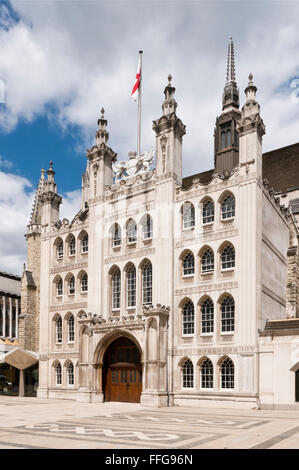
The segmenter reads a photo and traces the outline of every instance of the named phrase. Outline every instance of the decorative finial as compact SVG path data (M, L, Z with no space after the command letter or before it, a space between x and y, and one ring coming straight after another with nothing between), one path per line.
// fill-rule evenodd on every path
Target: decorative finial
M44 179L45 174L45 170L43 167L41 170L41 179Z
M104 119L104 115L105 111L103 107L101 109L101 119Z
M168 83L169 81L168 86L171 86L172 75L170 73L168 76Z
M249 77L249 83L252 82L253 78L252 72L251 74L250 72L248 79Z
M26 269L26 263L24 261L23 266L23 271L27 270Z
M51 159L50 164L50 169L52 169L53 165L53 161Z

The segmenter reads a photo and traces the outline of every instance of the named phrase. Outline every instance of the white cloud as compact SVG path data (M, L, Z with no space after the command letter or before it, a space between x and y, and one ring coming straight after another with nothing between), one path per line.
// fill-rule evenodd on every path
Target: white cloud
M235 39L237 80L240 90L240 101L244 102L244 90L249 72L253 72L267 132L264 142L264 151L298 141L299 105L290 100L291 90L287 89L277 94L277 88L298 74L299 46L297 22L299 4L295 2L256 2L253 9L251 2L127 2L74 2L13 0L12 4L20 16L21 21L0 32L0 78L5 79L7 90L7 109L0 113L0 126L8 131L13 129L19 119L32 120L43 112L67 131L70 124L80 125L81 132L78 144L82 150L91 145L100 108L104 105L109 122L110 144L122 160L136 145L136 123L137 107L130 98L137 62L138 49L144 49L143 72L142 148L150 148L154 143L154 134L151 128L153 119L159 117L168 73L172 72L178 104L178 114L186 125L188 134L184 137L183 166L185 175L211 168L213 164L213 132L216 115L221 112L221 100L225 77L227 41L231 35ZM1 14L8 25L7 10Z

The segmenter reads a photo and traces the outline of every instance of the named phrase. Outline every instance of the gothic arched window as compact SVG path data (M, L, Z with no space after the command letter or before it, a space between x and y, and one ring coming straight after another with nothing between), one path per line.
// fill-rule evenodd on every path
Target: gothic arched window
M221 304L221 332L234 332L235 322L235 304L234 299L230 296L226 296L228 297L225 297Z
M222 219L226 219L231 218L235 216L235 200L234 196L230 194L223 200L221 209Z
M63 242L64 241L60 240L57 246L57 257L58 259L62 259L63 257Z
M234 365L233 361L229 358L227 358L222 361L220 368L221 380L221 388L234 388Z
M68 385L74 385L74 367L72 362L70 362L67 368L67 375L68 381Z
M86 272L85 275L84 273L81 279L81 292L87 292L88 290L88 276Z
M189 301L185 302L184 306L183 307L182 317L183 325L183 335L195 334L194 333L194 307L193 302L189 300Z
M121 244L121 229L119 225L120 224L115 223L112 230L112 246L115 247L120 246Z
M194 377L193 364L190 359L187 359L184 363L182 367L182 384L183 388L193 388L194 384Z
M136 305L136 269L134 265L131 265L127 270L127 303L128 307L135 307Z
M73 275L69 278L68 285L69 291L69 295L71 295L75 294L75 277Z
M71 256L75 255L76 249L76 240L74 236L73 236L70 241L69 244L69 255Z
M205 272L209 272L214 270L214 254L212 250L210 249L208 249L203 253L202 258L201 269L203 273Z
M68 342L72 343L73 341L74 343L74 316L72 315L70 315L67 321L68 333Z
M201 332L204 333L212 333L214 330L214 305L212 300L208 298L202 303L201 310Z
M189 229L195 226L195 210L193 204L189 202L185 202L183 206L183 229Z
M63 294L63 282L61 278L60 277L57 283L57 290L56 292L57 296L62 296Z
M81 244L82 249L82 253L84 253L88 252L88 234L85 234L82 239L82 246Z
M221 254L221 268L222 270L234 268L235 266L235 251L232 245L227 245L223 250Z
M62 320L60 316L58 316L55 323L56 329L56 343L62 343Z
M62 371L61 364L58 362L55 368L55 375L56 381L56 385L61 385L62 383Z
M127 239L128 243L135 243L137 240L137 227L135 222L132 218L128 223L127 226Z
M112 283L112 309L116 310L120 309L121 288L121 273L120 271L117 267L112 274L112 279L111 277Z
M201 388L213 388L213 365L211 360L207 358L201 363L200 372Z
M143 222L143 240L151 239L153 236L153 224L151 216L148 214L147 213Z
M194 273L194 257L192 253L190 252L186 254L183 260L183 276L193 275Z
M207 200L203 205L203 214L202 212L203 224L205 224L210 223L214 221L214 205L213 201L209 200Z
M143 267L142 272L142 287L143 295L142 293L143 299L143 304L151 304L152 302L152 265L148 260Z

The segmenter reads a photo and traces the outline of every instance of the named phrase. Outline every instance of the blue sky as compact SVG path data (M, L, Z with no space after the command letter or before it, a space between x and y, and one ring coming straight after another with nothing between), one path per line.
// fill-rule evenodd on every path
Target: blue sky
M127 159L128 152L136 149L136 130L137 106L130 97L136 71L139 49L143 49L143 78L142 150L148 150L156 144L151 122L160 116L164 90L168 74L172 73L178 105L177 113L187 127L183 145L183 172L185 176L209 169L213 166L213 133L216 116L221 112L221 102L226 72L227 42L232 35L235 44L236 76L240 92L240 104L244 104L244 91L251 71L258 89L257 96L266 128L262 149L266 151L297 142L299 125L299 95L290 84L299 77L299 36L297 20L299 16L299 3L284 1L208 1L126 1L18 0L0 1L0 77L5 85L5 104L0 104L0 246L0 271L21 272L26 255L25 233L35 188L42 167L48 168L49 161L53 159L59 193L64 197L62 216L72 217L79 208L81 176L86 164L85 150L94 144L94 136L101 107L105 107L110 137L109 144L121 160Z

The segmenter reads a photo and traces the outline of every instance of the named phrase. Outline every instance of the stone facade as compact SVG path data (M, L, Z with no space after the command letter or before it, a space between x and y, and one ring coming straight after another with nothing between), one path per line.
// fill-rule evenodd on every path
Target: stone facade
M152 122L156 139L156 168L116 180L113 175L113 166L118 156L108 145L109 135L103 109L98 124L95 145L87 151L87 167L82 179L82 207L71 221L59 219L60 198L57 193L52 164L47 172L48 178L42 173L27 234L28 246L28 268L23 274L24 315L32 315L32 332L39 331L39 397L55 397L75 399L79 401L104 401L110 367L106 353L119 337L132 342L140 356L142 388L140 402L150 406L184 405L201 406L255 407L270 402L261 389L269 374L263 368L263 356L269 336L261 334L269 324L287 316L297 316L298 285L297 224L290 200L283 199L283 194L276 195L263 174L262 140L265 130L256 96L257 89L250 74L243 107L239 111L239 99L234 70L233 45L231 40L229 47L227 79L224 92L222 114L216 118L215 138L215 169L183 179L182 172L182 147L186 128L176 113L175 89L169 75L160 117ZM117 382L115 369L111 368L112 384ZM291 405L295 404L294 393L290 391L288 395Z

